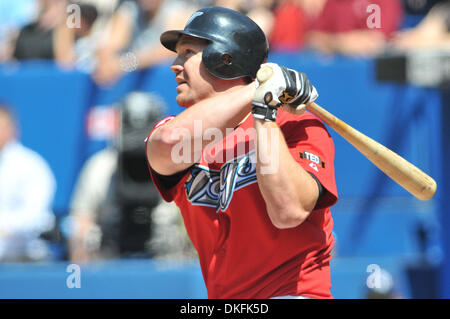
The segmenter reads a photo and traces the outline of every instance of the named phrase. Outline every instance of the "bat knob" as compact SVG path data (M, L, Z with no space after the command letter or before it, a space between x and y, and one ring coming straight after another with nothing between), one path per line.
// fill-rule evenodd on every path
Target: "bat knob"
M269 79L273 74L273 70L271 67L267 66L262 66L258 71L256 75L257 79L259 83L263 83Z

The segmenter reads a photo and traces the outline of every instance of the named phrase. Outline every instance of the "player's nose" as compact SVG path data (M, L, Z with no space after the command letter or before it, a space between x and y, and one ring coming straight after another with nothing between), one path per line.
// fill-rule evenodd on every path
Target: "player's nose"
M183 67L179 65L173 65L170 67L171 71L175 73L175 75L177 75L181 73L183 69Z
M179 58L176 58L172 64L170 68L173 73L174 71L175 75L177 75L182 72L184 68L182 63Z

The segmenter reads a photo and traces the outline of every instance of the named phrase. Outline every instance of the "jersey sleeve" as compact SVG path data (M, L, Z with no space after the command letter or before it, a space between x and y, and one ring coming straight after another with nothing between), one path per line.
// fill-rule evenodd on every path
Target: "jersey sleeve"
M169 176L162 175L153 170L148 160L147 161L149 170L152 181L155 186L162 197L165 201L170 202L174 200L177 195L180 191L178 187L177 187L187 174L189 169L185 171L177 173L173 175ZM174 118L174 116L169 116L156 123L151 131L145 141L145 149L147 154L147 149L148 141L152 133L158 128L162 126Z
M332 139L324 124L317 117L308 114L293 120L286 121L280 125L284 135L290 152L294 159L308 172L316 177L325 190L324 194L320 198L316 206L316 210L334 205L337 201L338 197L334 169L334 144Z

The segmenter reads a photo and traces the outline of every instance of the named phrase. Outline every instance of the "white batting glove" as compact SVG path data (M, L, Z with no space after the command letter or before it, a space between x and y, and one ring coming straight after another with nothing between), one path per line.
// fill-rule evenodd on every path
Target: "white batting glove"
M253 106L252 113L255 118L259 118L268 121L275 121L277 113L277 108L283 104L288 105L287 110L297 114L305 108L310 103L317 99L318 95L317 91L308 79L305 73L300 72L280 66L274 63L266 63L261 65L260 71L258 71L256 84L257 88L253 100Z

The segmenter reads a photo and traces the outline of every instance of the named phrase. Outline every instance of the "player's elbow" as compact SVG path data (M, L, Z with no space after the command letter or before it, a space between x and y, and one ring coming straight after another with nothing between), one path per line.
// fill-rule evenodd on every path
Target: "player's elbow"
M164 125L159 128L152 133L149 139L149 144L151 144L155 148L159 149L164 148L172 148L175 144L179 142L179 135L177 135L173 128L172 128L168 125Z
M171 127L162 126L152 133L149 139L147 147L147 155L150 161L151 160L159 158L166 160L171 156L172 149L176 144L180 142L180 140L177 135Z
M147 159L149 163L152 168L159 172L164 172L166 166L172 163L171 158L172 149L176 143L179 143L179 139L177 139L171 128L165 127L163 126L154 131L150 136L146 147L146 151Z
M277 208L272 208L268 210L268 213L271 221L274 226L279 229L287 229L296 227L302 224L308 217L310 212L306 211L300 207L281 207Z

